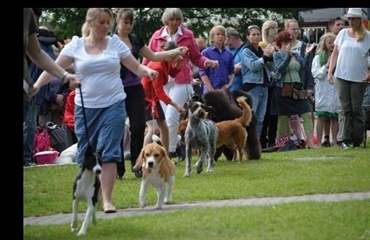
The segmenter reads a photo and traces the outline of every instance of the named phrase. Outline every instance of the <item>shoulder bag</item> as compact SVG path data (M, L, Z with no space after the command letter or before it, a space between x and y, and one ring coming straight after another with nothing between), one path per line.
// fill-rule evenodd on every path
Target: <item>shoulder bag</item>
M290 82L288 83L284 83L282 89L281 96L284 97L293 98L294 100L301 99L307 99L307 91L303 88L303 84L299 82L294 82L293 84L292 80L290 72L289 71L290 78Z

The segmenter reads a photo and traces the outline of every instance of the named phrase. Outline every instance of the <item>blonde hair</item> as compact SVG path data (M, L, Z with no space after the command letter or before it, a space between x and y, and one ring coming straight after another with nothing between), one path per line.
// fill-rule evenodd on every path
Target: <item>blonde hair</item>
M162 20L163 25L167 25L170 18L180 18L182 24L184 21L184 19L183 14L180 8L166 8L163 13L161 20Z
M100 13L104 12L109 14L111 19L110 23L110 27L112 30L114 22L114 18L113 14L110 9L106 8L89 8L86 15L85 22L82 27L82 36L84 37L89 36L90 32L90 28L88 24L88 21L91 21L96 20Z
M224 26L220 25L218 25L214 26L210 31L209 38L209 43L212 44L213 44L213 39L216 33L219 32L225 35L226 37L226 28Z
M289 19L284 22L284 26L285 30L289 30L289 27L292 22L293 24L293 22L298 24L298 21L294 19Z
M359 27L356 29L355 30L352 26L352 29L353 31L357 42L361 42L365 37L366 33L366 29L362 21L362 19L360 19L361 22Z
M319 46L317 50L317 54L320 54L322 52L329 52L325 43L326 43L326 39L331 39L335 40L336 36L334 33L328 32L326 33L320 37L319 44Z
M272 20L268 20L264 22L262 26L262 42L266 43L264 44L269 44L268 39L268 35L269 29L273 27L274 26L278 26L278 23L276 21Z

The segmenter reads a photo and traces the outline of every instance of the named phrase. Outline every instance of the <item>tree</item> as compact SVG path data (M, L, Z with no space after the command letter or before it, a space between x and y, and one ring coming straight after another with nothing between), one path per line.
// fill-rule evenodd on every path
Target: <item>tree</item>
M238 30L244 36L245 30L249 25L254 24L261 26L265 19L271 19L280 22L284 19L291 18L297 18L299 12L312 10L312 8L225 8L182 8L184 15L184 21L194 33L195 36L202 36L207 38L210 29L216 24L221 24L227 27L232 26ZM86 16L87 8L44 8L41 22L46 22L50 24L54 33L59 39L63 39L70 38L74 35L81 36L81 28ZM134 28L134 32L142 37L146 40L150 38L153 32L162 26L161 17L165 8L135 8L136 16L136 23Z

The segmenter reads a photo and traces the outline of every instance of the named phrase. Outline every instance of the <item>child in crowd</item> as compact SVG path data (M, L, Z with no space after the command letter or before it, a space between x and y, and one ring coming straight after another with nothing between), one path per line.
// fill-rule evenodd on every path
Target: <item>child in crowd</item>
M330 125L332 144L337 145L338 122L338 113L337 113L339 105L338 94L335 86L329 83L327 77L328 68L330 63L331 58L331 54L334 48L334 41L337 36L333 33L325 33L320 39L319 48L315 57L314 57L311 70L314 78L315 78L315 109L317 117L316 132L319 146L322 142L323 129L323 125L325 121L325 117L330 118Z
M175 77L181 69L183 57L179 56L174 57L170 57L165 60L159 62L151 61L147 64L148 67L158 72L158 77L152 80L148 77L142 77L142 84L145 92L146 110L147 132L144 139L144 146L151 142L152 135L154 134L155 128L154 124L150 124L150 120L156 119L157 124L160 132L160 137L163 143L165 148L168 153L169 147L169 136L168 127L165 120L165 116L159 100L161 100L164 104L168 105L169 104L176 108L179 113L184 113L185 109L180 105L167 96L164 90L164 85L167 84L169 76ZM163 51L174 49L178 47L177 43L173 41L163 42L161 46Z

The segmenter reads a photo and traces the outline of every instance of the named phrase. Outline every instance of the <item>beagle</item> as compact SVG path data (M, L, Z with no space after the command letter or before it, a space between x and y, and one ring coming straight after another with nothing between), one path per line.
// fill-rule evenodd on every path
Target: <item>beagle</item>
M172 192L173 186L175 179L175 166L173 161L171 161L165 149L161 140L157 135L152 135L153 142L144 146L136 161L136 165L132 168L135 170L142 168L142 178L139 195L139 203L141 208L144 208L146 205L146 201L145 194L149 183L157 190L157 194L158 198L155 208L161 210L163 203L170 204L172 200Z

